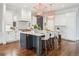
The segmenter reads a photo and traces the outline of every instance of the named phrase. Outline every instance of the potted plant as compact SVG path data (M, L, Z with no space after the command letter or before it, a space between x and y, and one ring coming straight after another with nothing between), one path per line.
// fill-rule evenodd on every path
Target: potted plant
M33 26L32 24L34 31L35 32L39 32L37 31L41 29L39 25L38 24L34 24Z

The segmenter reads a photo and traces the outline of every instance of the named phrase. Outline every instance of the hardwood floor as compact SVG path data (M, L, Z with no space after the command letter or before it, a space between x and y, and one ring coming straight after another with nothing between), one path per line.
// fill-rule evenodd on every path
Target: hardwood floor
M77 40L76 43L76 56L79 56L79 40Z
M15 42L13 43L12 43L4 45L0 45L0 56L36 56L35 50L34 49L30 50L25 49L21 49L19 45L19 42ZM76 46L75 42L73 42L62 40L61 47L60 49L56 48L54 50L48 51L48 56L73 56L77 54L75 52L76 48L75 44Z

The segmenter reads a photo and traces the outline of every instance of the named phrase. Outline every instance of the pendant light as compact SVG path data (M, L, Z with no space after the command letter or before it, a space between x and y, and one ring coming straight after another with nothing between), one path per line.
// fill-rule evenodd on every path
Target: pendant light
M53 9L53 5L51 4L49 4L49 6L47 14L47 18L50 19L54 19L55 17L55 10Z
M47 7L46 5L42 3L40 3L36 4L33 8L35 9L35 14L38 15L43 16L44 14L44 12Z

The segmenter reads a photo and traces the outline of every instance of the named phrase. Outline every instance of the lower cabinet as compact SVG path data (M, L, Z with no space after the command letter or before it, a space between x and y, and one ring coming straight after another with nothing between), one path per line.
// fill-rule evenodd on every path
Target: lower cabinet
M23 48L27 48L26 41L26 35L22 33L20 33L20 47Z
M20 47L23 48L28 49L32 49L33 48L37 51L41 50L41 37L36 36L32 35L28 35L26 34L20 33ZM39 47L40 47L40 48L39 49Z
M31 49L33 45L32 35L31 37L31 35L27 35L22 33L20 33L20 47L23 48Z

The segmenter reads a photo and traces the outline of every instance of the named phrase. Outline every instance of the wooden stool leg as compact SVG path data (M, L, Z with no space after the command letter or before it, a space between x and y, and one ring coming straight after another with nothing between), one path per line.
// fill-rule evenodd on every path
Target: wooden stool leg
M53 47L53 42L51 37L50 39L50 48L52 51Z
M61 35L58 35L58 47L61 48Z
M51 51L51 44L52 46L51 39L50 37L48 44L49 42L49 48Z
M51 46L51 40L50 38L47 42L47 49L50 50Z
M48 49L51 47L50 44L49 40L43 40L42 43L42 50L44 48L46 50L43 50L45 55L49 54L48 53Z
M54 49L57 49L58 45L58 39L56 35L54 38Z
M52 43L53 47L52 47L54 50L54 38L52 38Z
M61 44L61 35L59 35L59 44Z
M42 39L42 54L44 50L44 43L43 45L44 41Z
M44 41L45 45L45 53L47 56L48 51L47 53L47 40Z

